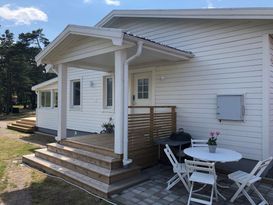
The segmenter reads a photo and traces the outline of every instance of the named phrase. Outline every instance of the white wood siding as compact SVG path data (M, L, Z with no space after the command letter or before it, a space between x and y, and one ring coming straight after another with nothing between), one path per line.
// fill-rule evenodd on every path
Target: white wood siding
M38 108L40 109L36 109L36 111L37 123L36 121L37 126L41 128L45 128L53 130L57 130L58 118L58 109L56 108Z
M101 126L103 122L108 122L109 118L113 117L113 113L108 110L103 109L103 77L105 75L110 75L108 73L97 71L83 69L73 68L68 68L68 106L67 121L67 125L68 129L78 130L82 131L91 132L99 132L102 130ZM70 106L70 96L71 92L70 87L70 80L80 79L82 88L82 101L81 107L78 111L77 109L73 110ZM93 82L93 87L90 86L91 81Z
M143 36L168 45L182 49L191 51L197 56L190 61L173 66L156 67L156 82L155 101L157 105L177 105L177 128L182 127L195 138L201 138L206 139L210 130L221 130L221 135L219 138L219 146L231 148L241 152L245 158L255 159L260 160L263 155L262 120L263 116L262 111L262 72L263 68L262 47L263 46L262 39L263 34L273 32L273 21L267 20L256 21L240 20L222 20L160 19L135 18L129 19L124 18L119 20L115 24L110 26L124 29L138 35ZM219 122L216 118L216 94L245 94L245 102L246 110L244 122L239 122L225 121ZM164 80L160 80L161 76L165 76Z
M39 105L37 105L38 107L36 110L36 124L38 127L50 129L55 130L57 130L58 114L58 109L56 108L39 108ZM42 92L40 91L51 91L52 89L55 90L57 89L57 83L52 83L52 84L42 87L36 91Z
M270 121L269 126L270 126L269 131L270 138L269 141L270 145L269 146L269 151L272 156L273 156L273 40L271 35L270 40L270 62L269 79L269 112L270 118L269 116Z
M68 68L68 82L67 86L68 90L67 102L67 128L70 129L89 132L99 132L102 130L101 126L103 122L108 122L109 118L113 117L114 113L109 109L103 109L103 76L105 75L109 76L111 74L103 72L90 70L75 68ZM50 129L57 130L58 114L58 108L39 108L36 110L37 116L37 126L40 127ZM70 87L71 80L76 80L81 79L82 96L81 101L82 103L80 109L75 109L71 108L70 99L71 90ZM43 87L39 90L44 90L57 89L57 82L55 84ZM93 82L93 86L91 88L91 81Z

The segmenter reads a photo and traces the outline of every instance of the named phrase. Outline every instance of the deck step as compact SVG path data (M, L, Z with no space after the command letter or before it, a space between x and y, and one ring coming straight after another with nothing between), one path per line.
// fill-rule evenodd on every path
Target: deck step
M30 121L22 119L21 120L17 120L16 123L21 124L29 125L34 126L36 126L36 121Z
M147 179L145 176L140 175L131 179L126 179L110 185L91 178L87 176L58 165L43 159L37 157L33 154L29 154L31 155L27 155L23 156L23 162L31 166L44 171L51 174L58 176L87 190L91 192L104 197L108 197L112 194L116 193L125 188L141 182Z
M33 133L34 129L35 128L27 128L16 125L9 124L8 126L7 124L7 128L9 129L18 131L28 133Z
M111 184L120 180L124 179L138 175L140 171L139 167L135 166L128 168L127 169L123 168L112 170L101 167L90 163L84 162L80 160L65 156L64 155L48 151L45 147L45 149L40 149L35 151L35 156L51 162L53 163L64 167L80 173L87 176L95 179L99 181L103 182L107 184Z
M66 180L86 189L91 192L99 195L106 196L109 188L109 185L106 184L86 176L79 173L63 167L55 164L53 163L37 157L33 154L29 154L31 155L27 155L23 156L23 162L29 165L38 169L54 175L57 176L61 177Z
M20 120L20 121L28 123L34 123L35 125L36 121L37 120L32 119L24 118Z
M113 157L118 159L122 159L122 155L113 153L113 150L103 147L95 145L87 144L71 140L67 139L60 142L62 143L60 144L75 148L81 149L86 151L95 153L105 155L103 156L108 156Z
M70 147L56 143L51 143L47 145L48 151L54 152L60 154L89 163L91 163L111 170L113 169L117 169L122 167L122 161L113 157L107 156L101 154L89 152L84 150L71 147Z
M13 125L21 127L30 128L34 128L35 126L36 125L25 124L19 121L15 121L17 122L10 124Z

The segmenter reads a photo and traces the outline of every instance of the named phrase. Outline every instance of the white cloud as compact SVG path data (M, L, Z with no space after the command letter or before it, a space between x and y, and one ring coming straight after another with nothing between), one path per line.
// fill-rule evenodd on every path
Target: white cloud
M206 0L207 4L207 8L215 8L213 2L213 0Z
M11 21L15 22L16 25L29 25L34 21L42 21L46 22L48 19L48 18L47 14L40 10L34 7L19 7L12 9L10 5L9 4L5 4L7 5L0 6L0 18Z
M87 4L91 4L93 2L90 0L83 0L83 3Z
M107 5L120 6L120 1L118 0L105 0L105 2Z

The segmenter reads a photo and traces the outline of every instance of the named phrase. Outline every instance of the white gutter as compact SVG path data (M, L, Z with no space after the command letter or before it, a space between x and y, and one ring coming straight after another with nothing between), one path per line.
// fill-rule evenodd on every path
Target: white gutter
M124 107L124 127L123 140L124 144L123 149L123 166L126 166L132 163L132 159L128 159L128 91L129 93L128 84L128 69L130 62L141 55L143 46L143 41L138 41L137 44L137 52L132 56L125 61L124 66Z

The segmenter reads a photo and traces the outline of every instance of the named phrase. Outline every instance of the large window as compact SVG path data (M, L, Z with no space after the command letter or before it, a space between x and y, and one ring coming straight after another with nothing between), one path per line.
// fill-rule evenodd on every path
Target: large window
M114 87L113 78L112 76L104 76L103 83L104 91L103 96L104 94L104 100L103 98L104 104L104 108L112 108L113 106Z
M72 81L71 82L71 88L72 86L71 95L71 103L72 107L76 107L81 105L81 84L80 80L74 80Z
M42 91L41 94L40 103L40 107L51 107L51 92L49 91Z

